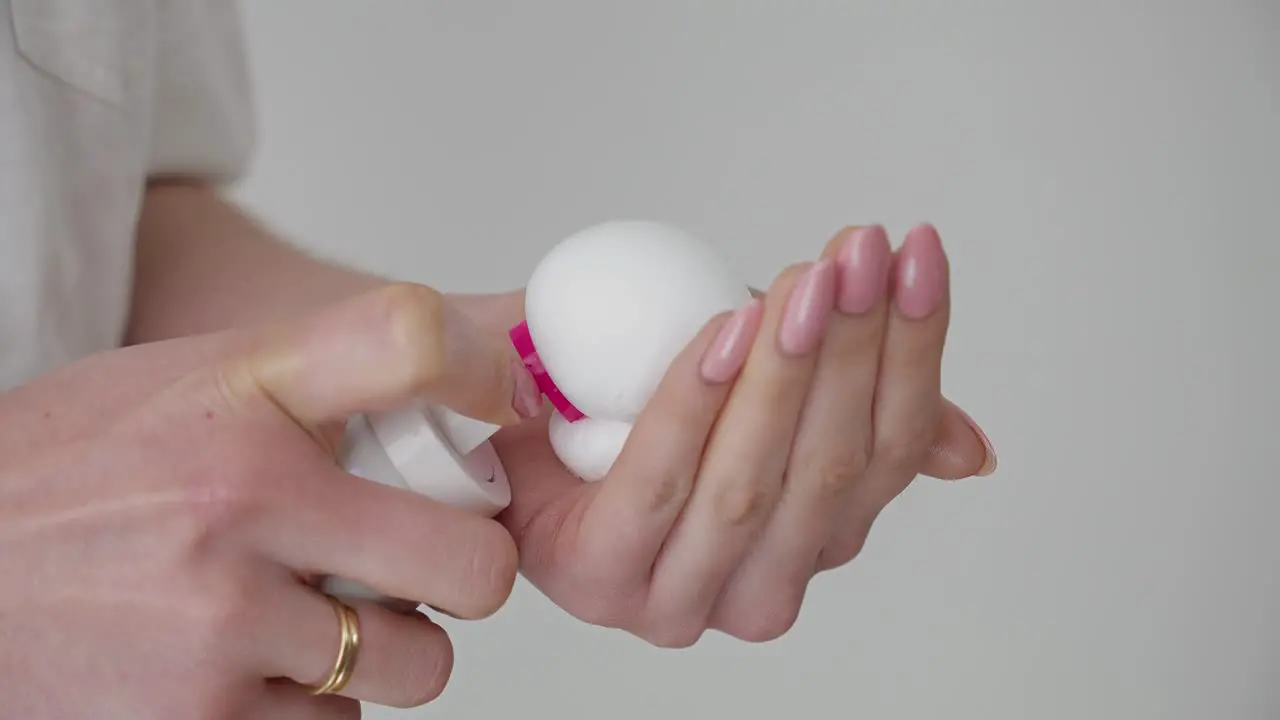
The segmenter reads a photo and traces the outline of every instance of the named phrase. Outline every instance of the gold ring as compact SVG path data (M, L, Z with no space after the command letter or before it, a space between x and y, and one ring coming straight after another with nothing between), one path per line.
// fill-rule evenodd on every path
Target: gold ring
M313 688L312 695L337 694L343 690L351 678L360 648L361 636L358 615L353 609L332 595L325 595L335 609L339 621L340 637L339 651L330 675L326 681Z

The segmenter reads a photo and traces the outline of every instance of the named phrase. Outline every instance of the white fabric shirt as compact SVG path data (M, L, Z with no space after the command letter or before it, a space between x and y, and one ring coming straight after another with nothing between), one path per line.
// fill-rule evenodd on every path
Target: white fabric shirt
M232 0L0 0L0 392L53 367L120 343L128 313L135 225L148 176L177 174L227 182L244 173L253 145L253 110L236 3Z

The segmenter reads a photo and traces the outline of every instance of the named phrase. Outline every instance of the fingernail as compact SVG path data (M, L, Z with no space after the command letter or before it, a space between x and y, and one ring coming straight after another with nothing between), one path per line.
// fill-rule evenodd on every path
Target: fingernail
M957 407L960 416L983 444L985 451L985 457L983 463L975 473L976 477L985 477L994 473L997 467L998 459L991 440L974 419L963 410Z
M844 313L855 315L867 312L875 305L881 296L887 283L889 269L892 263L892 254L887 234L881 225L858 228L850 234L838 253L837 261L841 271L838 307Z
M935 312L941 304L946 289L947 277L946 257L938 234L932 226L923 223L909 231L897 258L894 294L898 311L910 319L923 319Z
M519 359L512 359L513 371L515 378L515 386L513 402L513 408L523 419L530 419L538 416L543 408L542 397L534 377Z
M700 370L705 380L711 383L719 383L726 382L734 377L744 364L759 328L763 315L763 302L756 297L734 312L721 328L704 355Z
M823 336L834 306L836 286L835 263L828 258L814 264L801 276L788 299L779 333L779 343L784 353L792 355L803 355L815 349Z

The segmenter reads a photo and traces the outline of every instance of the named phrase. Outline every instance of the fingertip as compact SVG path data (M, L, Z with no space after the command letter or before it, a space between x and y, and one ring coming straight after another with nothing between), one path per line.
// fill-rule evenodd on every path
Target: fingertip
M532 373L519 359L513 359L516 380L515 385L515 408L522 419L527 420L535 418L542 414L544 407L542 394Z
M984 456L983 462L974 474L979 477L986 477L992 475L996 471L998 463L998 457L992 442L989 437L975 420L960 408L955 408L966 423L973 434L983 446Z
M481 325L473 317L451 302L446 302L441 313L443 330L440 334L445 359L438 370L428 375L419 387L427 399L446 406L455 411L482 421L503 426L515 425L536 417L542 413L542 395L533 376L507 341L505 334Z
M714 323L707 324L716 326L715 335L708 343L701 357L700 372L705 381L712 384L726 383L734 379L741 370L755 341L763 319L764 301L759 298L753 298L735 311L716 316Z
M928 475L942 480L956 480L971 477L988 477L996 471L997 456L989 437L966 412L949 401L945 400L937 437L932 445L923 472Z
M490 328L512 328L524 320L523 304L524 290L520 289L496 294L449 294L444 296L461 317L458 322L468 321L474 333L492 341L495 372L501 376L498 383L505 395L509 389L510 403L497 403L495 424L512 425L543 416L546 404L534 374L519 356L518 347L512 347L509 334L486 331Z
M850 238L859 231L880 226L876 224L847 224L841 228L828 239L821 255L822 258L836 259L841 253L842 248L848 243Z
M914 227L908 232L902 245L894 256L890 285L898 314L905 319L922 320L931 317L946 303L950 290L950 275L949 262L937 231L930 224L921 224Z
M503 525L495 521L488 524L490 528L483 542L483 551L476 555L475 571L478 575L468 580L475 589L475 594L470 605L458 609L454 616L466 620L481 620L493 616L507 603L514 588L519 572L519 554L515 539Z

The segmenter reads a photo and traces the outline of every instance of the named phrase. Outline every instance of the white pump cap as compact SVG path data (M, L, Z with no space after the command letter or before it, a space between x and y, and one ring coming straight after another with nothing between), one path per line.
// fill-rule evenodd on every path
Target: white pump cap
M367 414L367 419L376 439L410 490L451 506L488 517L496 516L511 502L510 486L498 455L488 440L500 427L464 416L446 408L418 403L403 410Z
M462 415L442 406L425 406L445 442L461 455L467 455L489 439L501 427Z

